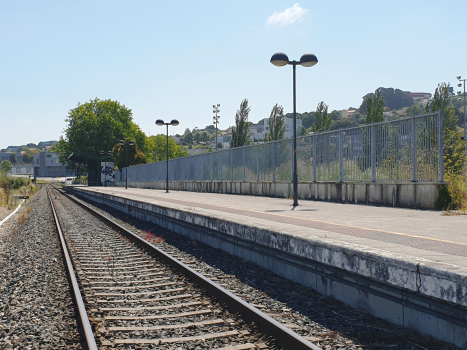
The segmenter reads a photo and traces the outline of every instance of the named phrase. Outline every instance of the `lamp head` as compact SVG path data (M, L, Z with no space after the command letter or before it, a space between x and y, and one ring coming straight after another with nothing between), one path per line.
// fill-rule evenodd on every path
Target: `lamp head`
M120 140L118 143L121 145L124 145L125 143L125 141L124 140Z
M165 124L163 120L161 119L157 119L155 123L155 124L159 126L163 126Z
M289 62L288 56L285 54L281 52L277 52L279 53L275 53L271 58L270 62L274 65L280 67L287 65Z
M112 151L108 151L108 155L111 156L112 155Z
M461 80L461 76L459 74L457 77L458 80Z
M461 91L458 91L457 94L460 95L461 95Z
M99 153L101 154L99 155L103 155L104 153L104 151L102 149Z
M170 123L171 126L178 126L179 125L179 121L175 119L173 119Z
M462 87L462 83L458 83L457 85L458 87Z
M131 141L128 141L128 145L132 146L136 144L135 143L133 140L129 140Z
M309 54L304 54L300 59L300 64L305 67L311 67L315 65L318 61L317 57L313 54L307 53Z

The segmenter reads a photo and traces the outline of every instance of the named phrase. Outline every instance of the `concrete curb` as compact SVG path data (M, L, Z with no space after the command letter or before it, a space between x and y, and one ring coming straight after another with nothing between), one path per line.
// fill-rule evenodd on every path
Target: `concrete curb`
M21 206L25 201L24 199L23 199L18 206L14 211L14 212L7 216L4 220L0 221L0 227L10 218L19 210Z

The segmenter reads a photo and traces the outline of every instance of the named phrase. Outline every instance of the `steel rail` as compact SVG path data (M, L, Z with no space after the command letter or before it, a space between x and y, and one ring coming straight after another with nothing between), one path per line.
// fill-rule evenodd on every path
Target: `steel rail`
M96 211L86 204L70 196L63 191L59 192L92 214L129 238L143 248L150 252L173 268L190 278L194 283L205 290L207 294L217 299L220 304L225 304L230 312L240 314L244 321L250 324L254 324L260 332L272 338L276 341L276 345L286 350L323 350L296 333L249 304L188 266L161 250L116 222Z
M47 195L50 201L54 217L55 222L58 232L62 248L63 254L65 258L66 265L71 282L74 295L80 317L81 323L83 329L86 342L89 350L99 350L95 340L90 322L88 317L83 299L80 291L78 282L76 278L74 270L69 254L64 237L55 207L51 196L48 187L47 189Z

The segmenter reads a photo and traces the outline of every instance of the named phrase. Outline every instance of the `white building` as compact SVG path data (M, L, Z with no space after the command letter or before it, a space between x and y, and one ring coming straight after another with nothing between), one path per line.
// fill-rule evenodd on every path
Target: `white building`
M285 118L286 130L284 136L284 138L293 138L293 118ZM268 118L264 119L264 133L269 133L270 120L271 119ZM302 120L301 120L297 118L296 123L296 130L297 134L299 130L302 126ZM263 138L264 140L264 135Z

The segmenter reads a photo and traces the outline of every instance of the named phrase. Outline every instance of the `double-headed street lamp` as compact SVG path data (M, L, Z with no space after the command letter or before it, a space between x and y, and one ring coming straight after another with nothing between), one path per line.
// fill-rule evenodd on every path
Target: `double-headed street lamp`
M106 187L107 180L107 176L106 171L107 171L106 166L106 162L105 158L107 158L108 157L103 157L104 159L104 187ZM102 156L106 153L102 150L100 152L101 157ZM108 151L107 154L109 156L111 156L112 152L113 151Z
M216 151L218 150L217 133L219 120L220 116L218 116L218 114L220 111L219 106L220 108L220 104L217 104L217 106L215 105L213 105L213 113L215 114L213 117L213 125L217 126L216 127L216 135L215 139L216 147Z
M273 65L280 67L287 65L293 65L293 132L293 197L293 206L298 206L298 177L297 170L296 137L297 133L296 126L296 66L301 65L305 67L311 67L315 65L318 61L317 57L313 54L304 54L300 59L300 61L289 61L289 60L286 54L280 52L273 55L270 61Z
M128 146L134 146L135 144L135 142L131 140L127 141L121 140L119 142L120 145L125 146L125 151L126 157L125 155L126 161L126 180L125 189L127 189L128 185L128 178L127 174L128 170L128 163L127 150Z
M462 87L462 85L464 89L463 93L464 107L464 136L465 150L466 155L467 153L467 131L466 112L466 91L465 84L467 79L461 79L461 76L457 76L458 81L459 79L458 87ZM461 90L457 93L460 95L461 94Z
M169 191L169 183L168 185L169 177L169 153L168 134L168 126L175 126L179 125L179 121L175 119L174 119L169 123L165 123L163 120L159 119L155 121L156 125L161 126L166 125L167 127L167 132L166 136L167 144L167 165L166 184L166 193L170 192Z

